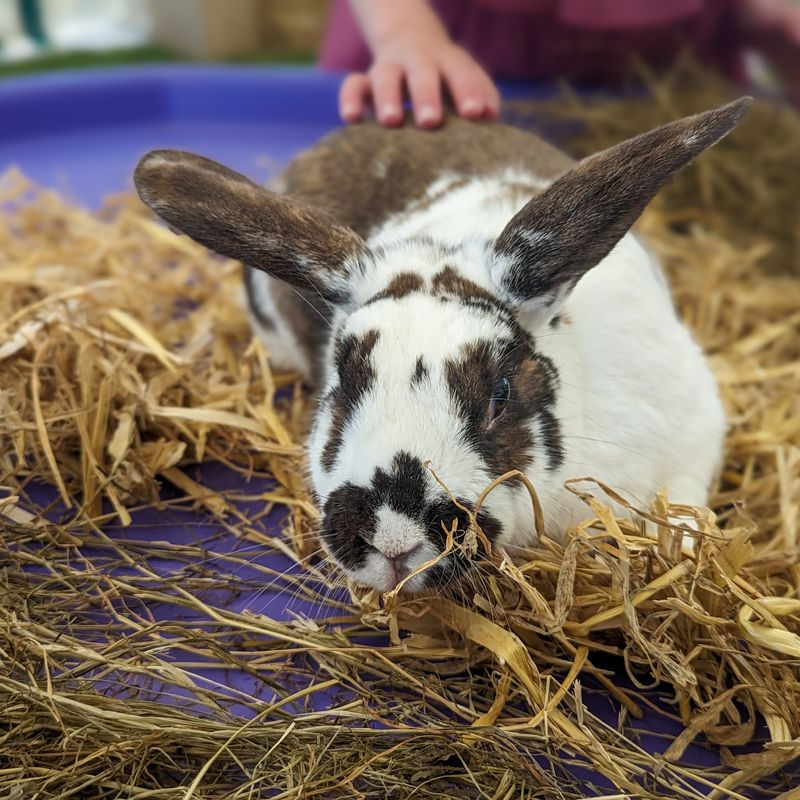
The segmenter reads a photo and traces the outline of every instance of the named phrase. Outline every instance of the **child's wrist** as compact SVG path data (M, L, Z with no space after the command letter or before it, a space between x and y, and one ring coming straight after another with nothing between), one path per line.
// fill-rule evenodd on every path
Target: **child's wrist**
M439 19L424 0L404 0L400 3L395 0L351 0L352 7L361 24L362 30L373 55L405 45L422 41L436 44L450 42L449 38Z

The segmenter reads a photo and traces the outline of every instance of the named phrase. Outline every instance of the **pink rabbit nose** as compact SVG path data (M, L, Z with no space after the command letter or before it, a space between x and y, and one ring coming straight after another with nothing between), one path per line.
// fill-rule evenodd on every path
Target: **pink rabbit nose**
M422 544L417 544L411 546L408 550L390 556L386 553L383 553L389 561L397 576L398 580L403 578L414 570L409 565L409 561L420 551L423 546Z
M414 559L425 546L425 530L418 521L387 506L382 506L377 513L378 522L372 543L373 547L387 559L391 572L391 576L396 582L407 576L416 566Z

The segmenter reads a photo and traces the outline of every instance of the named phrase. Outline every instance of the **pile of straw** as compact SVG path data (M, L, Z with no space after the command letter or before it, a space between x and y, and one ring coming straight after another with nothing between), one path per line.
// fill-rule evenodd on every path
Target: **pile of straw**
M301 443L306 407L295 376L273 376L241 312L238 268L165 231L131 198L116 198L99 214L84 212L8 172L0 186L0 557L0 797L253 798L257 797L576 798L592 795L686 798L751 796L751 786L796 799L796 781L783 772L800 753L800 392L800 284L791 274L797 255L785 238L767 237L771 219L743 232L731 199L733 222L697 203L678 203L673 189L647 212L640 225L667 266L681 313L708 349L732 422L723 473L709 509L674 506L664 497L617 520L608 512L608 489L581 475L569 485L586 501L587 517L562 547L548 540L513 562L487 555L477 590L462 598L414 600L351 589L348 601L334 601L330 618L280 622L224 602L250 586L236 573L252 552L279 551L305 568L284 578L287 593L324 601L337 577L320 570L313 532L318 518L304 484ZM188 545L139 536L130 508L156 506L164 482L246 546L237 554L218 553L207 540ZM234 497L205 488L188 466L203 460L220 462L244 476L274 475L279 486L258 496L289 511L285 535L275 538L242 512ZM747 167L773 157L759 143L781 124L786 148L800 148L800 122L766 107L756 111ZM637 720L645 710L678 718L685 730L653 751L640 743ZM664 92L654 102L628 102L626 120L639 130L686 110ZM198 677L199 665L244 671L271 691L246 695ZM739 159L716 156L693 175L712 189L744 181ZM721 747L722 767L700 767L688 755L695 739ZM696 520L700 542L695 558L680 559L676 545L688 520ZM54 486L60 500L43 515L31 500L42 480ZM619 711L615 726L593 714L600 691L613 697ZM577 111L590 123L583 136L608 122L599 105ZM769 207L797 207L786 178ZM651 709L654 695L634 688L656 683L669 701L663 711ZM660 524L657 543L641 535L645 517ZM158 606L176 608L175 620L159 621ZM584 766L598 774L597 787L586 785ZM321 712L309 702L314 694L328 698ZM125 537L107 535L111 523L125 527ZM608 666L628 670L629 680L618 680ZM614 139L636 132L615 127ZM751 193L748 214L760 213Z

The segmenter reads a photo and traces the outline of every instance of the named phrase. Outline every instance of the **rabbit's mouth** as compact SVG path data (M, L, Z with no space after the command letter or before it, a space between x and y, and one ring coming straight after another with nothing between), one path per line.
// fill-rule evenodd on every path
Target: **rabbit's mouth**
M427 562L412 570L401 566L396 572L387 574L387 580L370 581L368 585L383 592L395 591L404 596L422 599L426 597L436 597L444 595L454 597L466 596L476 588L476 570L480 569L480 555L472 558L462 551L452 553L439 553Z
M501 530L499 522L481 510L477 519L480 532L474 530L466 504L461 501L457 508L448 497L429 508L429 520L414 519L383 504L372 517L374 526L370 532L361 531L353 535L352 530L333 530L329 524L323 527L323 539L331 556L353 580L383 592L396 591L404 594L439 593L463 584L475 568L475 560L483 557L485 547L481 540L494 541Z

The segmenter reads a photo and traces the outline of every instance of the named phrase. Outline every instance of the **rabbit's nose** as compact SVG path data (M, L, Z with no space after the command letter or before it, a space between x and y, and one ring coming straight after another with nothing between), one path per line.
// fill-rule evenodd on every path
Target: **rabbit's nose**
M426 541L425 531L421 523L408 515L398 512L385 505L378 510L376 530L371 545L385 557L395 580L399 581L415 569Z
M417 567L410 567L409 564L422 548L421 543L413 547L409 550L401 555L395 556L392 560L394 564L394 568L399 578L405 578L405 576L414 571Z
M412 546L404 552L399 553L393 556L386 556L393 568L399 580L414 570L408 565L422 548L423 544L417 544Z

